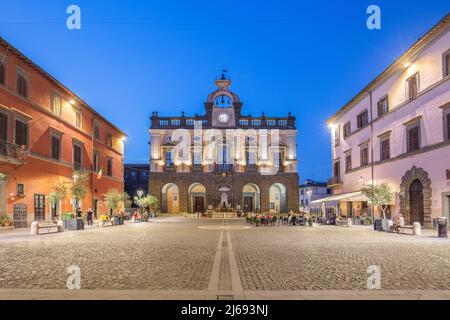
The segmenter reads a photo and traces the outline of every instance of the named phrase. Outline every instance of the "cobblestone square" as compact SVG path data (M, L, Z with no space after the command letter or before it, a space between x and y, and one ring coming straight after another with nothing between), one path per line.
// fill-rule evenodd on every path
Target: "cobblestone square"
M102 290L120 292L124 290L185 293L189 296L189 292L227 292L231 295L243 295L247 292L261 292L268 297L273 292L275 298L281 292L344 290L348 291L367 290L367 268L372 265L381 267L381 290L401 290L446 291L450 289L450 241L427 236L417 237L376 232L361 228L329 227L321 226L313 228L288 226L251 228L241 220L197 220L178 217L157 219L152 222L49 235L31 236L24 232L4 232L0 234L0 290L66 290L67 266L76 265L81 269L81 290Z

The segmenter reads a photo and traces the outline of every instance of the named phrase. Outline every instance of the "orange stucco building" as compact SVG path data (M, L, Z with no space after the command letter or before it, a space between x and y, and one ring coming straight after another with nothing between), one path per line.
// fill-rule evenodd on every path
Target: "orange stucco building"
M80 206L84 213L90 207L98 214L109 212L103 201L106 193L111 189L123 190L123 165L125 133L109 122L81 99L0 37L0 215L7 215L15 219L16 227L23 227L36 220L50 220L55 216L73 212L74 206ZM76 177L77 172L86 173L89 177L88 195L78 204L70 195L61 201L55 201L53 195L55 185L60 181L66 181L70 191L70 185Z

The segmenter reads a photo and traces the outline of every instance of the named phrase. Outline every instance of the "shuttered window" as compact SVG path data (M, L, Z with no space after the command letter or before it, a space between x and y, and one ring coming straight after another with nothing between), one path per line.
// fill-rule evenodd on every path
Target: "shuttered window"
M447 52L444 56L444 77L449 76L450 74L450 52Z
M59 136L53 135L52 134L51 141L51 155L52 159L59 160L60 160L61 154L61 139Z
M408 128L408 136L407 134L408 140L408 144L407 142L408 148L408 152L413 152L420 149L420 128L419 126L416 126Z
M368 116L368 111L366 110L357 116L357 123L358 129L363 128L367 126L369 121Z
M74 160L73 166L75 170L81 171L82 165L82 148L78 145L74 144L73 147L73 162Z
M377 105L378 113L378 117L382 116L383 115L388 113L389 111L388 101L388 97L383 97L385 98L380 99Z
M6 71L5 65L2 63L0 63L0 84L5 85Z
M17 81L16 86L17 93L24 97L28 97L28 84L27 79L22 75L20 73L17 77Z
M15 120L15 144L21 146L28 146L28 124L25 123L19 120Z
M450 112L449 112L446 117L447 119L447 139L450 140Z
M8 116L5 114L1 112L0 113L0 140L7 141L8 131Z
M417 86L419 85L418 78L419 80L418 74L416 74L414 75L408 79L407 78L407 82L408 98L411 100L416 98L417 96L419 87Z
M110 177L112 177L112 160L110 157L108 160L106 174Z
M390 159L390 138L388 137L389 138L385 138L380 141L381 152L381 156L380 157L381 161Z
M361 159L361 167L367 166L369 164L369 160L368 145L361 147L360 155Z

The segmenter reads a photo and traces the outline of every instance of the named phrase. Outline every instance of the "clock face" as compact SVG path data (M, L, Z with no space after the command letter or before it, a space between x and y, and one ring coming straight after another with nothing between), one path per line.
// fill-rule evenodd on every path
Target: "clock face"
M226 113L222 113L218 116L218 120L220 124L228 124L229 120L229 115Z
M231 107L232 105L232 100L226 95L219 95L221 96L217 96L214 101L215 106L223 108Z

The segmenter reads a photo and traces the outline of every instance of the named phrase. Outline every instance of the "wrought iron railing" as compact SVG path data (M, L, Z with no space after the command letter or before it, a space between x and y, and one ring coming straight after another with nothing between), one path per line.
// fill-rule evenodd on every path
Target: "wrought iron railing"
M14 160L18 162L24 163L25 161L25 148L17 145L6 142L7 141L0 140L0 158L4 158L8 160Z

